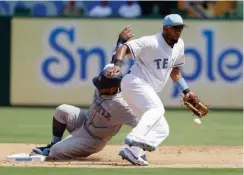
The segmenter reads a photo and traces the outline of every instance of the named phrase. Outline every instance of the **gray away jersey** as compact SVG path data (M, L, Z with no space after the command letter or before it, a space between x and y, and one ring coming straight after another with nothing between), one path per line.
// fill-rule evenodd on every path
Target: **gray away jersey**
M138 118L133 115L127 104L124 100L121 93L115 95L105 96L106 95L100 96L96 90L93 101L89 110L86 114L82 109L69 105L61 105L58 111L54 115L56 119L62 123L68 123L67 128L72 134L62 141L57 143L51 148L50 154L51 158L62 159L78 157L85 157L97 152L101 151L107 143L120 129L123 124L126 124L132 127L136 126L138 122ZM86 120L83 122L81 121Z
M84 125L85 129L92 135L99 138L107 140L107 139L111 139L112 136L116 135L120 129L123 124L130 125L128 126L134 127L137 125L138 121L139 121L137 117L133 115L128 105L124 100L122 96L122 93L118 93L114 95L102 95L101 97L96 89L93 101L87 114L87 119Z

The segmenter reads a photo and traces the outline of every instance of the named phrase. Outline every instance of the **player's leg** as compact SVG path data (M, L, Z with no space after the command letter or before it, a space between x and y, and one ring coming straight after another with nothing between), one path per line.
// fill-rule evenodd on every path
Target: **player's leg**
M132 131L132 132L127 135L126 139L126 143L130 145L138 146L148 151L154 151L158 145L168 137L169 133L169 127L167 122L165 118L160 113L157 109L150 109L143 114L138 124ZM149 122L148 118L149 119L153 120ZM135 142L135 143L132 142L136 141Z
M107 139L106 141L96 138L95 138L88 133L84 127L84 125L82 125L79 129L75 130L71 135L59 142L51 147L50 152L48 159L73 159L77 158L86 157L97 152L98 152L104 148L108 141Z
M70 133L72 132L76 129L80 127L84 121L86 117L85 112L81 109L77 107L70 105L64 104L57 107L55 112L53 116L52 128L53 138L51 143L44 147L38 147L33 149L33 153L34 152L39 154L48 155L49 152L51 147L58 142L61 141L66 128Z
M62 134L60 133L57 133L63 137L64 130L67 129L68 132L71 133L77 129L77 128L81 127L86 118L86 114L84 110L77 107L70 105L64 104L57 107L53 117L56 122L57 123L61 124L66 127L60 128L56 127L55 129L55 125L53 125L53 134L59 130L60 129L60 132L62 131ZM56 131L54 130L57 129Z
M83 147L85 145L80 144L81 138L70 135L66 138L52 146L50 150L49 156L48 156L47 160L58 159L56 160L61 160L70 159L78 157L86 157L90 155L91 155L91 153L86 151Z
M151 151L155 149L169 134L169 127L167 122L164 117L165 110L163 105L160 99L155 91L143 80L131 74L127 74L123 79L121 85L123 96L126 101L129 105L132 110L137 116L141 118L138 124L132 131L132 132L127 135L126 139L126 143L131 145L138 146L146 150Z

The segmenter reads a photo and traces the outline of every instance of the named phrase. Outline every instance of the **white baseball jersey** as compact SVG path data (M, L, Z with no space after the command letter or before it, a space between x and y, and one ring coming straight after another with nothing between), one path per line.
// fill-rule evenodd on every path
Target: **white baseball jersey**
M184 49L184 42L180 37L178 41L172 48L167 44L162 35L162 32L154 35L142 37L138 39L132 40L125 43L131 50L131 57L136 59L135 63L131 69L131 73L145 80L156 92L160 92L162 90L170 76L173 67L176 67L185 64Z

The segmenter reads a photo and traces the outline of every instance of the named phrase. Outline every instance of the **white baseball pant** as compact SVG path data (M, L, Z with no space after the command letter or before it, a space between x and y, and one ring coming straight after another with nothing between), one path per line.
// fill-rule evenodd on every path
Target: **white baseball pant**
M124 76L121 83L121 88L123 96L125 100L128 104L135 115L140 118L138 125L126 136L136 141L140 141L148 144L152 146L157 147L160 143L164 141L169 134L169 127L167 122L164 116L165 110L163 105L159 97L153 88L147 83L142 79L130 73Z

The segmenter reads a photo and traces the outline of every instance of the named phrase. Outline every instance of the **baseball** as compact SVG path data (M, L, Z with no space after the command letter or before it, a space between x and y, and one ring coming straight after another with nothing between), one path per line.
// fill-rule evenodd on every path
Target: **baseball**
M195 124L200 125L201 124L201 120L199 118L195 118L193 121Z

